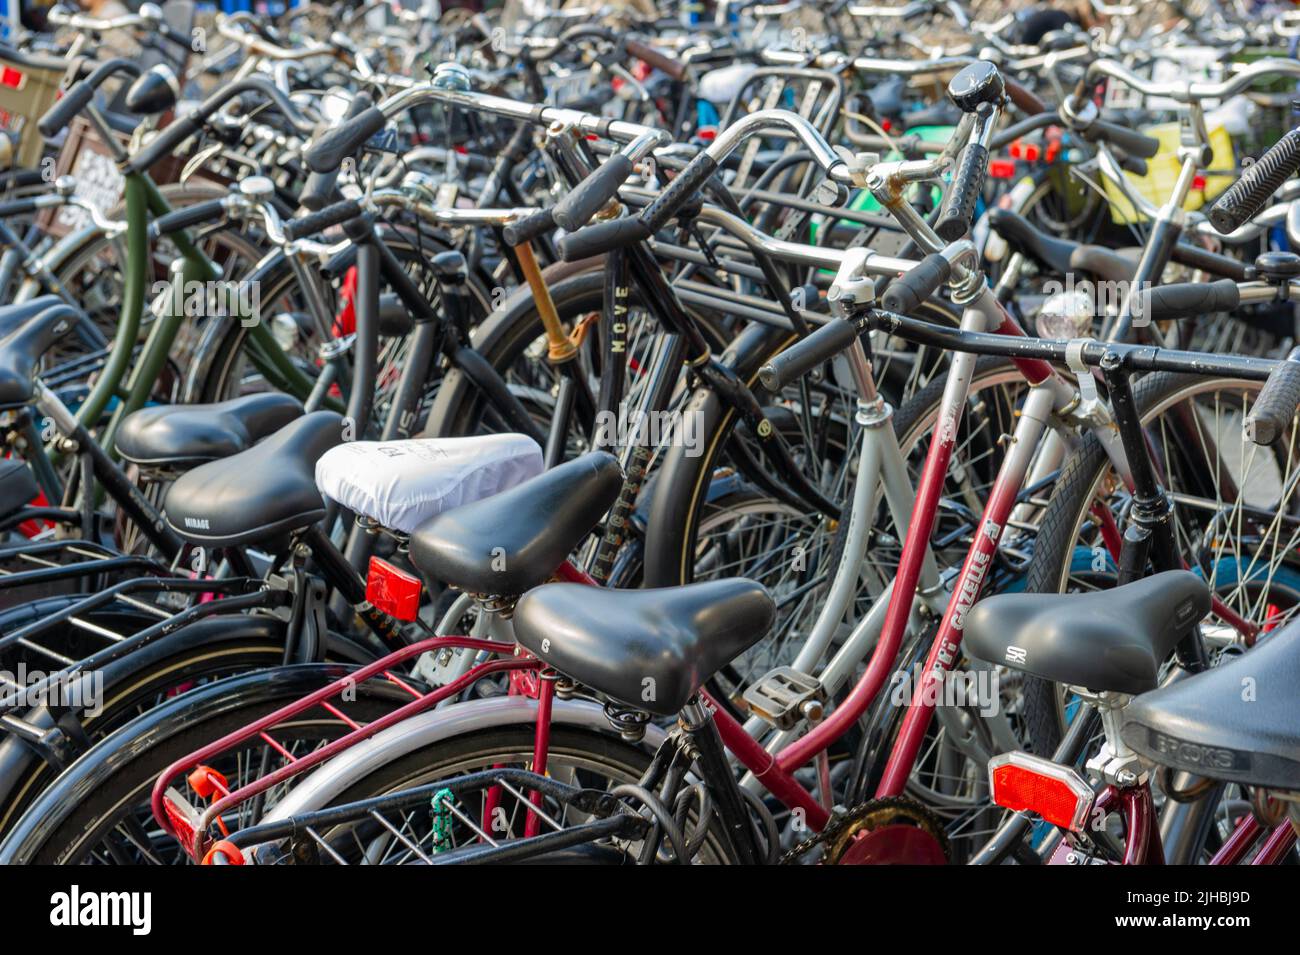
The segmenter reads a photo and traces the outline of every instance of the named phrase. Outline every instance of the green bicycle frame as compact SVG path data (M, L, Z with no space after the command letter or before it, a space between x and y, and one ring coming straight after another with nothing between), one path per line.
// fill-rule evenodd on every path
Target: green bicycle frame
M117 330L102 373L76 414L79 421L89 428L100 419L115 397L119 400L101 440L105 451L116 461L115 434L124 417L144 406L155 381L160 376L185 316L169 311L155 321L133 370L130 365L145 306L151 259L148 232L149 216L162 216L173 210L155 184L145 173L126 176L125 188L127 256L122 308ZM282 390L304 399L310 392L313 383L289 358L257 316L238 314L238 319L253 318L249 333L249 357L265 377ZM198 247L186 230L170 236L181 255L180 281L216 281L223 273Z

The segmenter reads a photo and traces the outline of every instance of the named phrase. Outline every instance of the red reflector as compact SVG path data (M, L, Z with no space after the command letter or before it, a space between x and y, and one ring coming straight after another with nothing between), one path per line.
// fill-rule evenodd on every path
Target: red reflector
M0 71L0 85L16 90L20 90L25 86L26 78L25 74L9 66L5 66Z
M1010 160L1000 159L995 160L991 160L988 165L988 174L991 178L1000 179L1009 179L1014 176L1016 167L1014 162Z
M1024 158L1030 162L1037 162L1041 155L1041 151L1039 146L1035 144L1026 144L1024 148Z
M1191 189L1195 191L1204 191L1207 184L1206 177L1202 175L1196 175L1193 180Z
M886 118L881 121L881 128L886 132L890 132L893 127L892 121Z
M710 142L715 139L717 131L715 127L703 127L698 131L697 136L702 141Z
M1056 826L1073 831L1082 831L1094 798L1092 788L1072 769L1023 752L1014 752L994 757L989 763L990 786L994 803L1014 811L1030 811Z
M191 806L173 789L169 788L161 801L167 824L188 855L192 852L196 833L196 825L199 818L198 812Z
M371 556L366 591L366 599L381 612L400 620L413 621L417 618L421 589L421 579L396 567L380 558Z
M1016 159L1020 159L1022 156L1022 146L1020 140L1018 139L1009 144L1008 151L1011 156Z

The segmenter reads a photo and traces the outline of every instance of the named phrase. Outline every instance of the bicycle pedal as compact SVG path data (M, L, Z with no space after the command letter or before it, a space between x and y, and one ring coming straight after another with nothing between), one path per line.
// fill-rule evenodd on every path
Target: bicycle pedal
M770 671L745 690L743 697L752 712L780 730L792 730L804 717L804 705L812 700L824 704L827 695L820 681L813 677L787 666L781 666Z

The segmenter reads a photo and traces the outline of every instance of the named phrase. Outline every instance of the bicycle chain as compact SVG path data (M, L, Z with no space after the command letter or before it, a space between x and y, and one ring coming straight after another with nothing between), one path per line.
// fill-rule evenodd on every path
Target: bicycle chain
M866 803L852 809L834 812L830 822L820 831L815 833L810 837L796 844L779 858L777 864L782 865L790 864L816 846L838 836L849 824L862 817L870 808L870 804Z
M950 856L950 850L943 827L942 820L923 804L909 797L886 797L879 799L872 799L849 810L844 810L834 814L831 821L819 832L797 844L780 857L777 864L784 865L790 864L819 844L833 844L838 841L842 834L853 825L886 808L903 809L920 817L927 825L923 827L938 837L945 857Z

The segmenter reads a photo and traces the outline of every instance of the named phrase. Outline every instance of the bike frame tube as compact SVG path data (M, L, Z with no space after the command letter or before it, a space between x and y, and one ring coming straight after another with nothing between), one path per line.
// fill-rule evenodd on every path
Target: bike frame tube
M1234 865L1241 861L1247 852L1256 842L1264 830L1253 814L1248 814L1239 820L1233 831L1217 853L1211 858L1210 865Z
M1270 833L1251 864L1256 865L1271 865L1280 863L1296 843L1297 839L1296 831L1289 821L1283 820Z
M1121 811L1124 819L1126 831L1123 864L1128 865L1163 865L1165 860L1155 819L1154 807L1149 785L1138 786L1120 791Z
M538 705L532 771L543 776L547 774L551 717L555 685L555 673L539 673ZM530 811L525 826L525 838L535 836L540 832L541 818L539 814ZM530 794L530 804L539 807L542 803L542 793L535 791Z
M777 758L778 768L785 773L792 773L846 732L864 713L888 678L912 612L916 590L956 439L956 423L966 400L976 361L975 355L960 353L953 358L945 388L937 430L929 448L917 491L913 517L905 537L900 563L886 613L881 635L863 676L848 697L820 725L781 751ZM985 328L985 315L977 309L969 308L963 314L962 331L977 331Z
M112 348L97 382L76 412L78 421L87 427L93 427L115 395L126 374L138 333L145 300L146 264L148 256L148 198L143 176L126 177L125 187L127 259L122 308Z
M911 702L898 737L876 793L877 798L899 795L903 791L933 714L932 691L945 673L955 666L960 657L960 645L966 614L978 599L988 572L995 560L998 543L1044 432L1055 401L1052 389L1040 386L1032 389L1024 404L1010 449L1005 457L985 508L974 543L966 557L940 627L929 652L918 689L919 699Z

